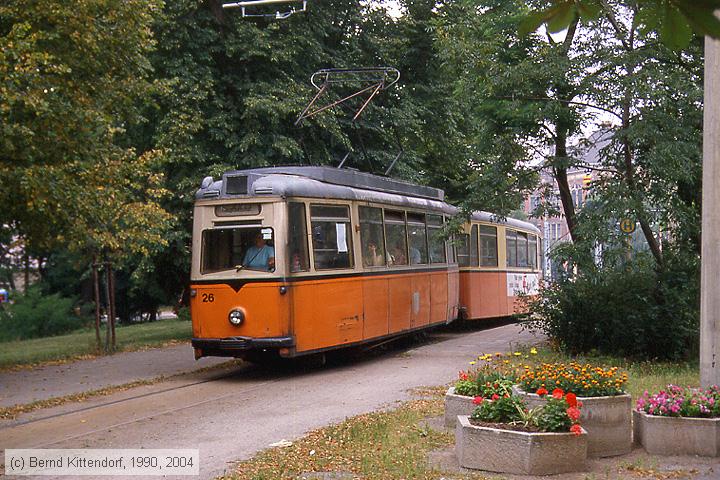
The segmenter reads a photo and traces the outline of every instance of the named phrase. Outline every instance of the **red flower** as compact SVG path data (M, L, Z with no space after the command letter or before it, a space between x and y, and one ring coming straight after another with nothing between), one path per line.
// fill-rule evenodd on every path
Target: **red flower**
M484 400L485 399L481 396L475 396L473 400L473 404L478 405L482 404Z
M582 429L580 425L579 424L575 424L571 426L570 431L576 435L580 435L582 433Z
M491 400L493 400L494 401L499 399L501 397L497 394L493 394L491 398Z
M562 389L558 388L557 388L553 390L552 394L553 398L558 399L562 399L564 395L564 391Z
M567 403L569 407L578 407L578 403L576 395L571 392L567 394L565 398Z
M580 417L581 414L579 409L578 409L574 407L569 407L566 411L567 414L569 418L573 421L577 421Z
M536 392L536 394L542 397L543 396L547 395L548 393L547 389L543 388L545 387L540 387Z
M459 371L458 375L460 380L468 380L468 375L467 373L463 371Z
M577 408L581 408L583 405L583 403L582 402L578 400L577 403Z

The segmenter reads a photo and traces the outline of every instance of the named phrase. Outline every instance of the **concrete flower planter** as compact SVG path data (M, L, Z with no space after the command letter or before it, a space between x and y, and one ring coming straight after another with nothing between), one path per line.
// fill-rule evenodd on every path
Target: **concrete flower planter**
M633 412L635 439L649 454L660 455L694 455L710 457L720 457L720 418L712 418L667 417L651 415L635 410Z
M445 409L444 422L446 427L455 427L458 415L471 415L476 406L473 403L474 398L455 394L455 390L454 387L450 387L446 393L445 398Z
M587 432L583 431L580 435L569 433L530 433L475 426L470 423L469 416L459 416L457 420L456 433L456 455L462 467L501 473L535 475L546 475L582 471L586 469L587 447Z
M625 454L630 452L632 448L632 403L630 394L598 397L577 397L582 403L580 423L588 432L588 456L595 457L607 457ZM512 391L517 395L523 397L530 409L545 404L545 399L533 393L525 392L515 385Z

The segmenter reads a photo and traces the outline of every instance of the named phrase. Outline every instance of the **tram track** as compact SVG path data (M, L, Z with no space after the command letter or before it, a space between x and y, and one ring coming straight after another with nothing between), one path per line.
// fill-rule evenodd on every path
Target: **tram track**
M190 382L156 391L135 395L125 398L103 402L74 409L64 412L55 413L45 416L12 422L7 425L0 424L0 431L6 429L20 426L64 416L79 413L135 400L143 398L179 390L194 386L217 381L231 377L239 372L233 371L225 374L213 376L212 378ZM165 378L159 380L159 384L176 381L173 377ZM118 385L114 387L122 388L125 385ZM137 389L137 386L132 389Z

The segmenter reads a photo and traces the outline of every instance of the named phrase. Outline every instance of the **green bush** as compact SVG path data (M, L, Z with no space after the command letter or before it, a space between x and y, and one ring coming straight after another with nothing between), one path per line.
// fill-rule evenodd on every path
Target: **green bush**
M62 297L58 294L44 295L38 287L31 287L26 294L15 296L15 303L4 305L0 312L0 341L21 340L31 338L45 337L62 334L79 328L83 326L82 321L73 312L73 299Z
M572 354L596 351L606 354L649 359L678 359L687 357L697 352L699 336L699 270L696 262L686 259L682 262L668 254L666 265L660 271L642 255L623 264L602 268L586 269L576 276L545 287L538 299L531 303L531 314L530 328L544 333L556 341L560 348Z

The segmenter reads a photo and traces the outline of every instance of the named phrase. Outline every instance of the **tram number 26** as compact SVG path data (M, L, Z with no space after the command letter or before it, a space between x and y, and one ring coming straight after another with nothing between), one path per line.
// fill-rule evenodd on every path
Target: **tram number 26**
M212 293L208 294L209 293L203 293L202 296L202 302L205 303L210 303L214 302L214 296Z

